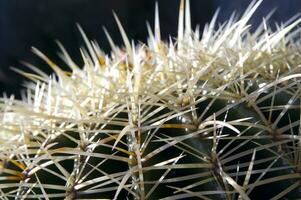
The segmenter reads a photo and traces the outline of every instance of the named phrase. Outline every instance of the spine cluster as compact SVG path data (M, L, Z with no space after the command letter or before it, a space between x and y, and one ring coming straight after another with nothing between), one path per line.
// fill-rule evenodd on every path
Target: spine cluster
M146 44L136 44L129 40L118 18L114 13L125 47L119 48L106 31L112 50L110 55L105 54L95 41L90 41L79 26L86 47L80 49L84 66L78 66L59 42L61 56L71 71L64 71L48 57L33 47L33 52L46 62L55 72L49 76L36 67L29 65L30 72L14 69L29 79L22 101L11 97L2 97L0 106L0 199L125 199L149 200L156 199L224 199L228 200L271 199L301 199L300 97L301 87L300 18L290 23L277 25L277 30L271 30L266 19L253 32L248 22L263 0L253 1L241 17L233 16L224 24L216 24L217 12L210 23L206 25L202 33L198 30L192 30L190 19L189 0L180 2L178 37L167 42L161 40L158 9L156 5L154 32L148 24L149 37Z

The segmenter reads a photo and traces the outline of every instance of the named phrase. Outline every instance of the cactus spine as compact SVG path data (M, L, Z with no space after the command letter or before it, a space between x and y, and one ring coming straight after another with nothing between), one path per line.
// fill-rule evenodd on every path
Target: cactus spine
M124 48L117 47L106 31L112 50L111 56L103 53L96 42L89 40L79 26L87 47L80 50L85 66L79 67L71 58L60 43L62 58L70 68L69 72L64 71L39 50L33 48L33 52L43 59L56 73L49 76L37 68L29 66L35 73L30 73L15 69L29 79L22 101L7 96L1 99L0 160L0 198L5 200L12 199L132 199L142 200L155 199L238 199L296 199L301 198L300 186L301 182L300 113L301 72L300 36L299 19L289 24L280 25L276 31L271 31L265 20L255 31L250 31L248 21L263 0L253 1L240 18L233 16L223 24L216 26L217 13L201 34L198 30L192 31L190 20L189 1L182 1L180 5L178 35L177 40L161 41L158 8L156 8L154 33L148 25L149 36L147 44L135 44L129 40L116 15L114 14L124 42Z

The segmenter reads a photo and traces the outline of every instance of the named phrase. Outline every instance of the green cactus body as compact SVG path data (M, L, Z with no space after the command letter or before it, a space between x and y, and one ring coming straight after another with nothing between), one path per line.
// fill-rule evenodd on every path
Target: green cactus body
M176 41L162 42L160 35L159 16L157 7L154 32L148 27L149 35L148 44L135 45L129 41L116 15L116 20L125 44L124 48L117 47L106 31L112 50L111 56L104 54L96 43L89 41L79 26L87 47L81 50L84 67L77 67L61 44L62 57L70 68L70 72L65 72L37 49L33 49L34 53L41 57L56 73L50 76L33 67L29 66L35 73L19 72L31 80L21 101L10 97L2 97L0 107L1 114L0 147L0 198L4 200L15 199L133 199L137 200L174 199L224 199L228 200L269 199L301 199L300 183L301 185L300 119L301 65L299 20L281 27L273 33L264 21L253 33L249 31L248 21L262 1L253 1L241 18L232 18L227 22L219 26L215 26L216 14L201 36L198 30L192 31L190 22L189 1L181 1L179 17L178 37Z

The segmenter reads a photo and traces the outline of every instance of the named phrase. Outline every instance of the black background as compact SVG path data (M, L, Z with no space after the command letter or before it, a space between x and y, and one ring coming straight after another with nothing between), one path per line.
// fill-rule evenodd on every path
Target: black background
M75 25L78 22L83 28L90 39L96 39L105 51L109 53L109 46L101 27L104 26L107 28L115 42L121 45L122 43L117 26L112 14L112 9L116 12L120 19L129 37L137 41L145 41L147 36L146 25L146 19L153 25L154 7L156 0L0 0L0 93L6 92L8 94L20 94L20 90L24 79L16 73L10 70L10 65L24 70L26 68L20 64L19 60L25 60L30 62L49 73L51 72L47 66L30 51L30 46L35 46L55 61L62 65L57 55L58 48L55 42L55 38L62 42L76 62L81 63L78 47L83 44L81 37ZM221 6L221 12L217 21L224 22L235 9L239 13L243 12L251 0L191 0L192 22L194 27L197 23L202 28L205 23L210 21L215 10ZM285 21L297 13L301 11L301 0L265 0L251 20L250 23L256 26L271 9L278 7L270 23L272 25L276 22ZM179 0L159 0L160 16L162 34L165 39L170 35L174 37L176 32L178 15Z

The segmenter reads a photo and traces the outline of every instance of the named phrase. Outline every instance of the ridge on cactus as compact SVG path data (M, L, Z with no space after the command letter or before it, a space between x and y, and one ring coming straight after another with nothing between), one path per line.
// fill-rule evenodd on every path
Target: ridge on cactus
M112 51L107 56L95 41L90 41L81 28L79 28L87 47L80 49L84 66L78 66L59 42L61 56L70 70L65 72L53 61L34 47L33 52L46 62L55 72L50 76L32 65L27 65L32 72L14 69L29 79L22 100L4 96L0 104L0 199L6 200L15 199L131 199L140 200L213 199L238 200L261 199L301 199L301 150L300 146L301 132L300 119L301 67L300 19L279 25L275 31L268 26L268 16L257 29L247 23L263 0L253 1L241 17L233 15L226 23L216 25L217 12L202 33L191 28L189 2L182 0L180 6L177 38L167 41L161 41L158 6L156 6L154 30L148 25L149 37L146 44L136 44L129 40L118 18L114 13L125 47L117 47L105 29Z

